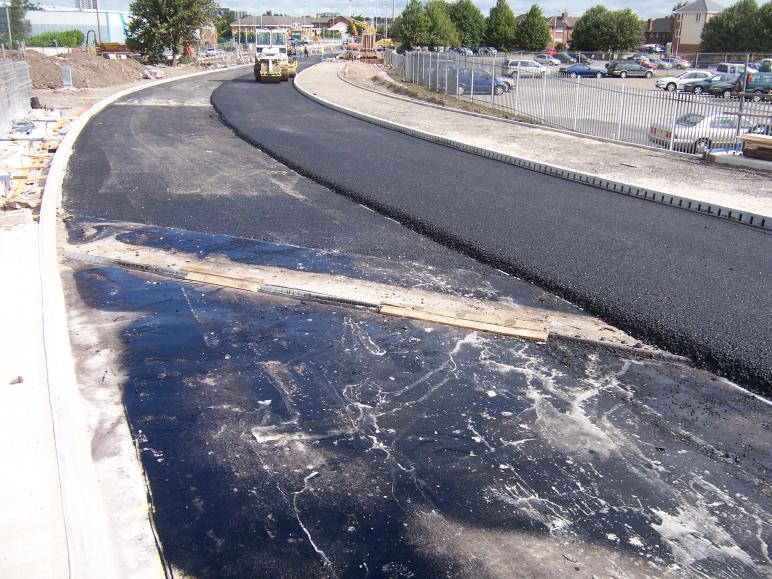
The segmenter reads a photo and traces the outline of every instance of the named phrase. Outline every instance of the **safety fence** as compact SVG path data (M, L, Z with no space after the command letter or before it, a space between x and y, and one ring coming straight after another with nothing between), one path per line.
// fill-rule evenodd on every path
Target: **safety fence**
M631 88L621 79L566 77L556 74L542 75L535 72L532 76L518 68L513 71L505 70L501 61L481 62L477 59L454 54L426 52L410 52L402 54L390 51L385 54L385 61L395 69L398 76L434 91L478 104L481 108L502 112L522 120L563 130L621 142L695 154L704 154L707 150L736 147L742 134L752 131L768 134L772 131L772 103L762 98L758 103L748 99L717 97L689 93Z
M24 117L29 109L31 93L31 82L29 70L27 63L22 61L0 60L0 135L4 135L10 130L13 120Z

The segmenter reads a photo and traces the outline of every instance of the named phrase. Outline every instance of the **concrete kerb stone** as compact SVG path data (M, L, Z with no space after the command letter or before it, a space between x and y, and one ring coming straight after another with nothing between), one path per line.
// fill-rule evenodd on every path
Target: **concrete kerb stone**
M329 101L302 87L302 77L312 66L298 73L294 83L295 88L305 96L329 108L370 123L438 144L533 171L576 182L672 207L691 211L767 230L772 230L772 216L756 214L643 187L559 166L494 151L414 128L398 123L370 115ZM411 99L404 99L417 104L429 104ZM337 72L340 79L341 68Z
M171 82L223 71L227 69L216 69L159 80L123 90L100 101L72 122L52 161L43 193L40 215L39 234L40 281L43 307L43 342L45 361L44 375L47 379L58 465L70 577L104 579L122 576L116 553L116 546L109 541L108 517L99 498L101 494L91 456L91 452L70 343L63 288L59 272L57 253L57 219L62 198L63 181L74 143L89 120L113 102L129 94ZM165 573L159 556L158 562L151 562L158 576L163 577ZM242 65L233 68L250 66Z

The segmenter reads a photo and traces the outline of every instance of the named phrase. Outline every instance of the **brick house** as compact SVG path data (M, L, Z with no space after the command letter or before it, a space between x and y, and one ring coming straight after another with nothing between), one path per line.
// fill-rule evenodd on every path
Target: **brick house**
M667 43L672 42L673 36L673 22L674 18L671 16L653 19L649 18L646 23L646 27L644 33L645 43L650 44L658 44L664 47Z
M554 47L557 43L561 43L565 47L569 44L573 30L579 18L569 16L567 10L564 9L563 13L559 16L552 16L547 19L548 27L550 31L551 39L551 46Z

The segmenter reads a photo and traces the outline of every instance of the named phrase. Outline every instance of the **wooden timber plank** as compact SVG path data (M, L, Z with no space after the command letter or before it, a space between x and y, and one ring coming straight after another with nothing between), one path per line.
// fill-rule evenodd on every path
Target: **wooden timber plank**
M497 334L540 341L546 341L549 335L546 329L536 330L528 328L521 328L501 325L454 317L410 308L387 305L381 305L380 312L385 315L389 315L442 324L457 327Z
M193 272L186 272L186 280L191 281L215 285L254 292L259 292L262 284L258 281L237 279L235 278L212 274Z
M510 315L504 315L500 313L491 313L489 314L466 310L437 309L419 305L411 305L388 301L382 303L385 305L400 308L406 308L430 314L456 318L490 324L510 327L514 327L539 331L544 331L544 324L528 320L523 320Z

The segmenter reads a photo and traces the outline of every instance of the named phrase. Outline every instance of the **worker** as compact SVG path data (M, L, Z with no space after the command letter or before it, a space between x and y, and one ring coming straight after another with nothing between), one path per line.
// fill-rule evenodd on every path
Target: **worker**
M324 46L320 47L320 53L321 61L324 61L325 52L324 50Z
M304 46L304 56L307 60L309 56L309 54L308 47L306 46Z

